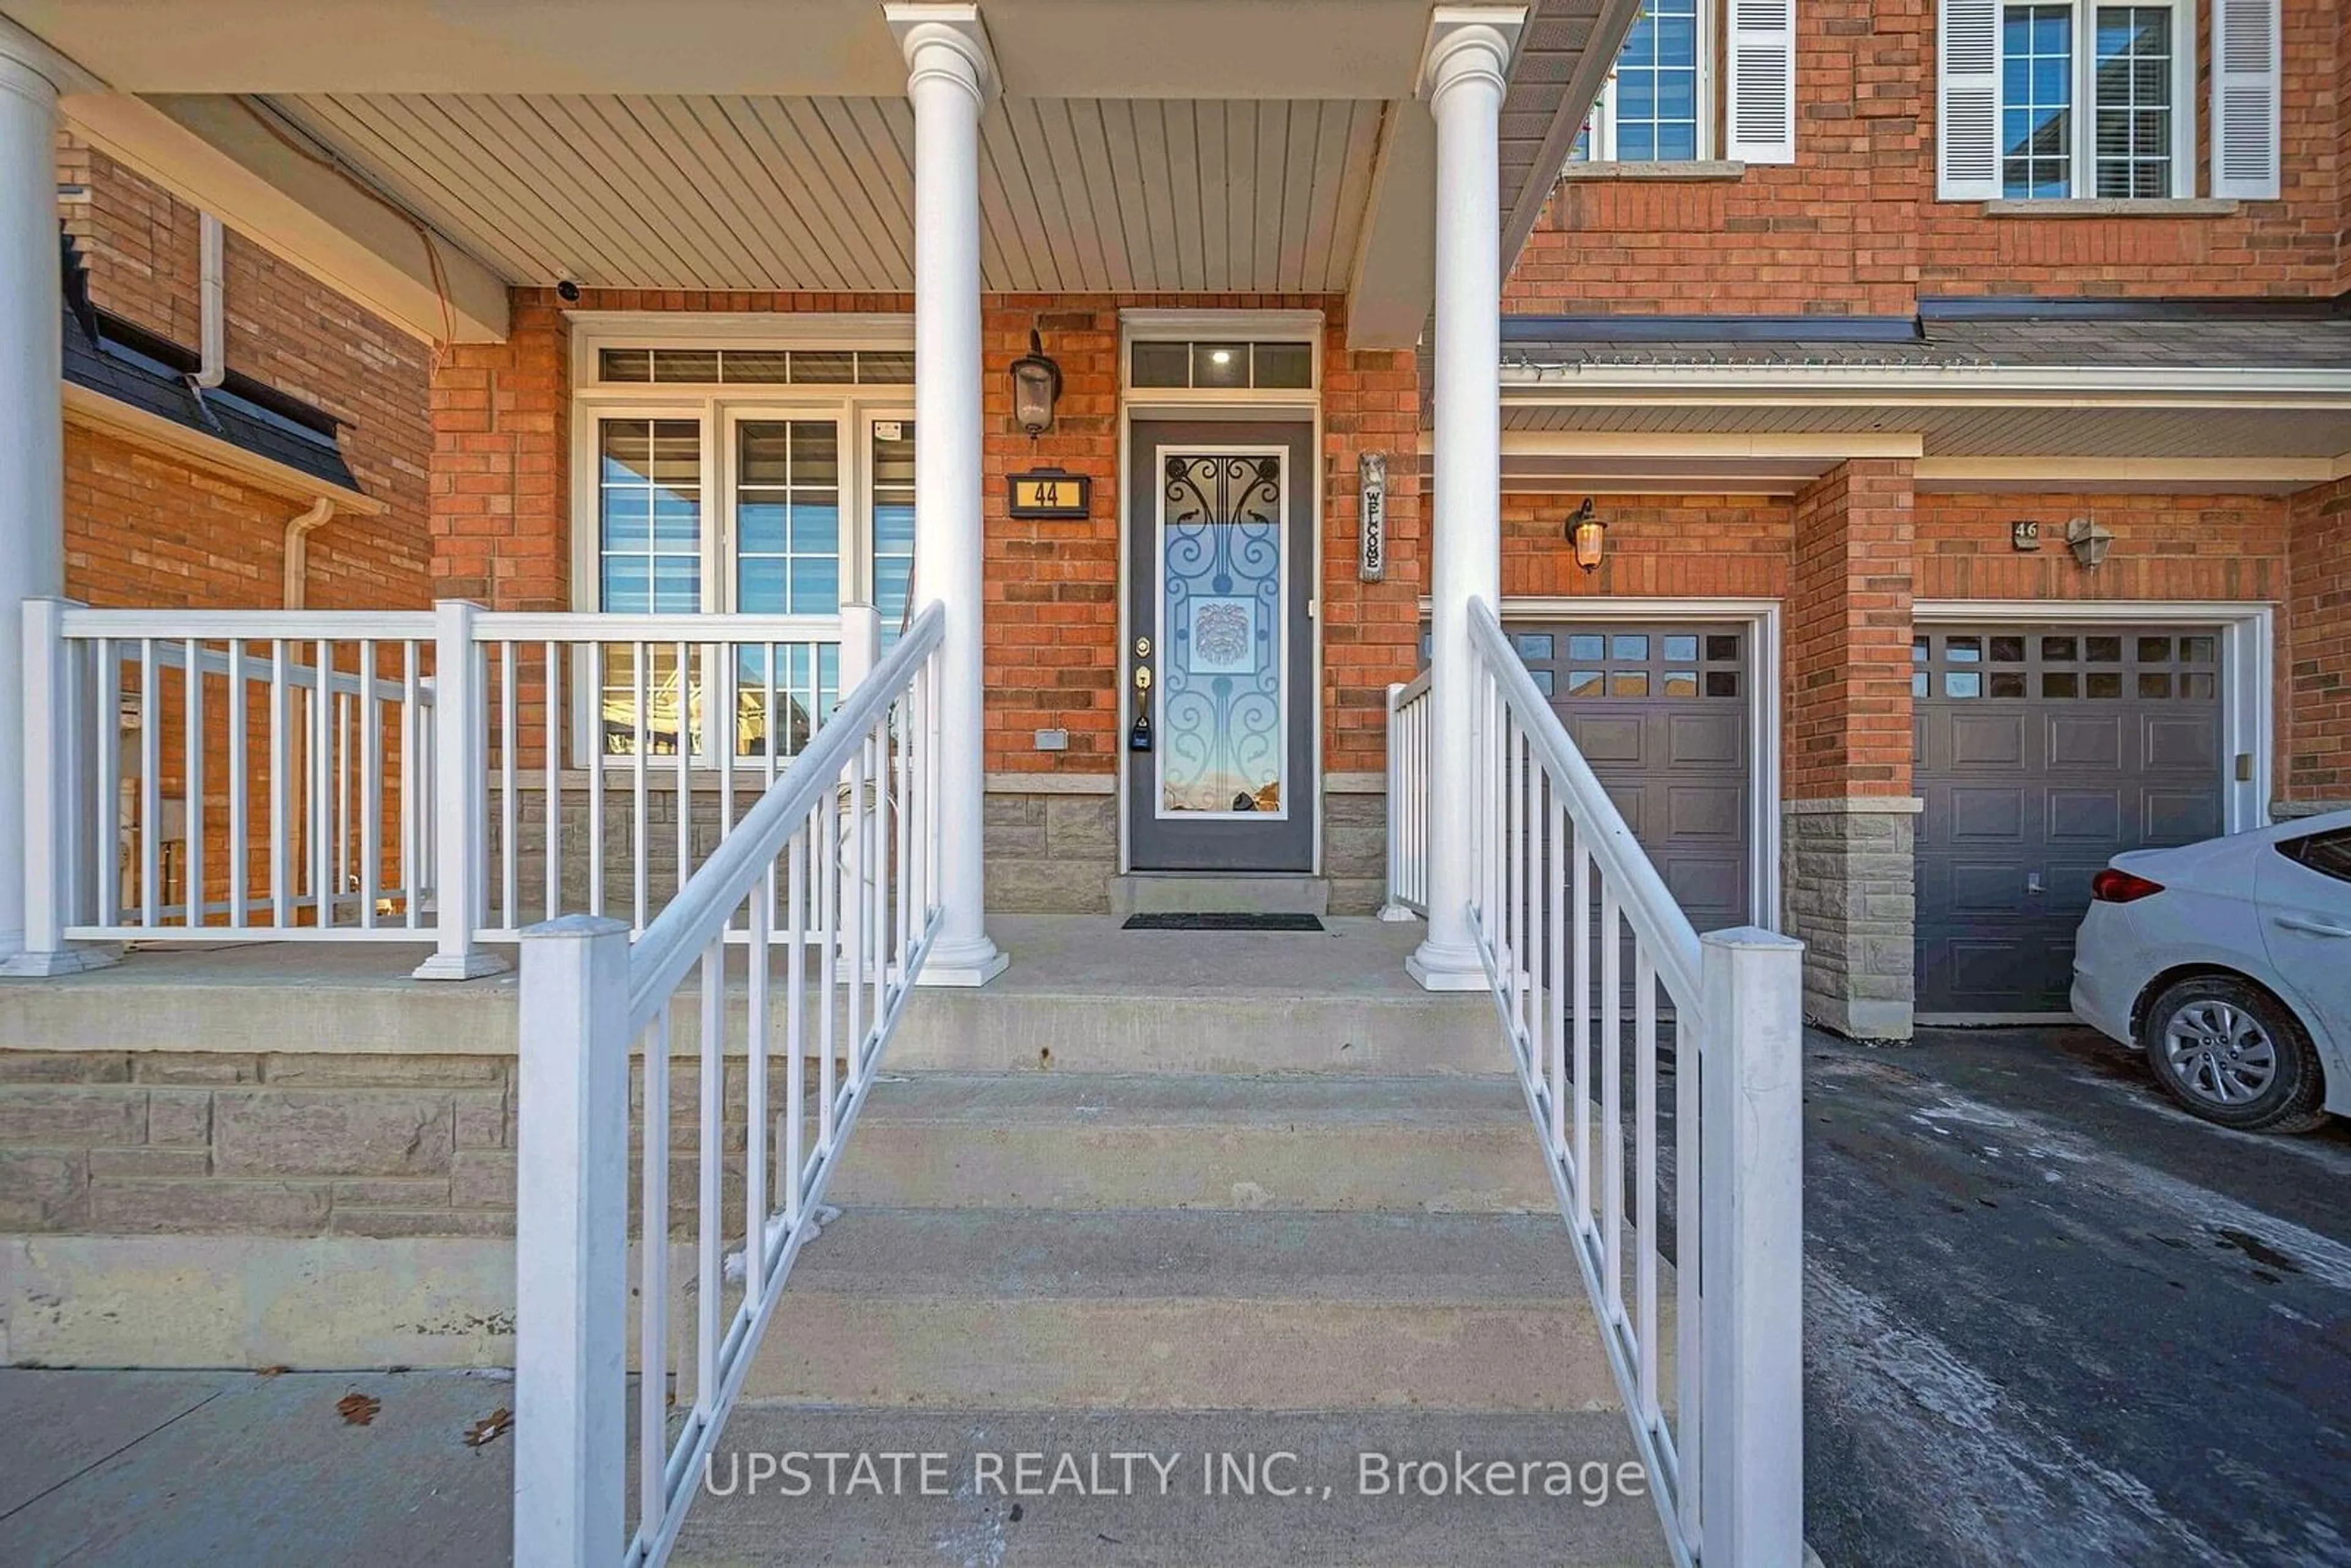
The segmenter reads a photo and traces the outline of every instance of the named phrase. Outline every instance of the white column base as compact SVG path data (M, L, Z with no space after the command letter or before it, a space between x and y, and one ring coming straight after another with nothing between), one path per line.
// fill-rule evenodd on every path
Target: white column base
M976 988L986 985L1008 967L1008 956L984 935L976 941L952 946L935 943L927 956L916 981L917 987Z
M412 978L438 981L463 981L508 972L513 967L505 960L485 950L461 954L435 954L412 972Z
M89 972L115 966L120 963L124 949L118 944L77 944L48 953L17 952L0 961L0 977L12 978L51 977Z
M1384 923L1408 923L1419 920L1421 916L1412 909L1399 904L1386 903L1380 906L1376 914L1376 918Z
M1406 960L1406 973L1424 989L1433 992L1482 992L1490 988L1481 959L1474 946L1448 946L1431 940L1424 942Z

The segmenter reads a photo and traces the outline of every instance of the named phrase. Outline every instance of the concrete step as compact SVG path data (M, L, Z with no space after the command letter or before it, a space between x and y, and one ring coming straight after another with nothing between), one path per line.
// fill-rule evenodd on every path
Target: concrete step
M1480 994L1431 995L1410 980L1404 967L1424 927L1334 917L1321 933L1129 932L1109 918L990 917L990 931L1013 960L1006 972L983 988L923 990L908 1009L890 1050L893 1067L981 1072L1039 1067L1107 1072L1262 1072L1500 1073L1508 1065L1491 1001Z
M1113 1212L851 1208L805 1251L746 1380L749 1396L811 1403L1017 1409L1436 1409L1463 1411L1569 1411L1614 1406L1617 1396L1561 1221L1548 1217Z
M1670 1563L1651 1497L1618 1485L1635 1458L1625 1418L1614 1411L1527 1415L1400 1412L1196 1414L1092 1409L1029 1413L962 1409L823 1408L752 1402L738 1406L720 1440L705 1488L689 1511L673 1562L698 1565L896 1563L1099 1565L1497 1564L1662 1565ZM838 1464L845 1489L859 1453L874 1456L883 1490L825 1496L821 1461L806 1464L812 1490L796 1498L769 1475L753 1491L750 1455L852 1455ZM1444 1496L1415 1492L1401 1499L1377 1483L1402 1474L1397 1459L1439 1461ZM1453 1484L1455 1453L1482 1463L1479 1495L1464 1495ZM1483 1491L1496 1459L1504 1461L1512 1496ZM902 1486L890 1486L889 1453L907 1454ZM935 1456L931 1495L925 1495L922 1456ZM1570 1495L1545 1495L1545 1487L1564 1477ZM1238 1483L1252 1469L1258 1483L1252 1494ZM1034 1456L1022 1490L1021 1455Z
M1327 879L1301 873L1200 873L1144 872L1115 875L1109 882L1111 914L1119 920L1134 914L1237 913L1326 915L1329 907L1330 884Z
M1516 1082L1500 1078L1052 1073L912 1074L876 1085L831 1191L840 1204L949 1207L1301 1209L1393 1212L1552 1212L1555 1201Z

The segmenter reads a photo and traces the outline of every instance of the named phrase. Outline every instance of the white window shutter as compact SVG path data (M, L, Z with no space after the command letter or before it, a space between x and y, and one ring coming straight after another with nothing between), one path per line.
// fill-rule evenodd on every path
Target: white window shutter
M1783 164L1794 162L1795 0L1729 0L1728 141L1725 155L1731 160L1761 164Z
M2275 199L2281 195L2281 0L2217 0L2213 9L2212 129L2212 194L2218 198Z
M1999 198L2001 192L1999 85L2001 23L2001 0L1940 0L1938 28L1938 194L1947 200L1987 200Z

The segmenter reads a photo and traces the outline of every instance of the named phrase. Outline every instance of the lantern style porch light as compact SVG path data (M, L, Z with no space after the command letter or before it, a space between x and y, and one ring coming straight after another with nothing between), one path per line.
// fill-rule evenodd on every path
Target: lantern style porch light
M1039 331L1031 328L1029 352L1013 361L1009 368L1012 385L1015 419L1033 440L1051 427L1054 421L1054 411L1063 382L1058 363L1043 353Z

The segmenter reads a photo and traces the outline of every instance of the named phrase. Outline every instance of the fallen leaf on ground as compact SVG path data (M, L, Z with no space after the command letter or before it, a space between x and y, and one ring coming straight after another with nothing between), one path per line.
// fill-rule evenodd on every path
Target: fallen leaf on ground
M256 1375L263 1377L276 1377L292 1371L289 1366L282 1364L274 1364L257 1370Z
M464 1440L468 1448L479 1448L496 1439L511 1427L513 1419L511 1412L502 1406L466 1428Z
M378 1398L354 1391L343 1397L338 1404L337 1407L346 1424L361 1427L369 1426L381 1408L381 1401Z

